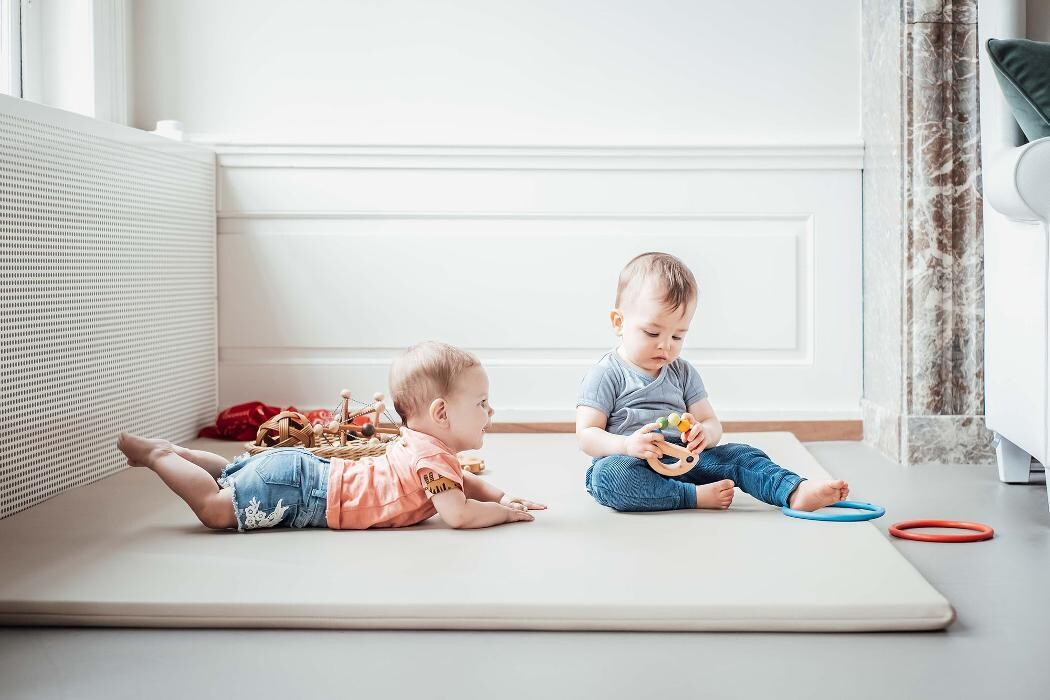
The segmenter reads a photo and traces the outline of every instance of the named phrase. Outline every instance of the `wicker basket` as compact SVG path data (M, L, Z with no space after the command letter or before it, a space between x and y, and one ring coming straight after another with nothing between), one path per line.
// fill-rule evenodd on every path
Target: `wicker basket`
M254 455L279 447L301 447L320 457L354 459L385 454L389 446L401 439L397 427L381 425L381 418L385 410L381 394L374 394L373 403L354 411L350 410L349 404L351 396L349 391L343 390L338 419L327 426L313 426L307 417L296 411L283 411L260 425L255 442L246 443L245 447L250 454ZM373 423L365 425L356 425L353 419L373 413Z

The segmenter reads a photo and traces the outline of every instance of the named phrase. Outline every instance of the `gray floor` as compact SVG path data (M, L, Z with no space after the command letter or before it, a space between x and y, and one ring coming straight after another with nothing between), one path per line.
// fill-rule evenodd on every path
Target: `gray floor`
M836 696L860 698L1050 698L1050 516L1042 473L1029 485L1002 485L991 467L941 465L905 468L891 463L860 443L812 443L807 446L830 473L849 479L856 498L886 505L887 515L875 523L884 531L899 520L926 518L977 520L994 526L994 541L957 545L893 541L903 554L953 603L959 618L947 631L931 633L831 634L445 633L285 631L216 631L0 628L0 698L279 697L452 697L647 698L683 692L713 697L789 697Z

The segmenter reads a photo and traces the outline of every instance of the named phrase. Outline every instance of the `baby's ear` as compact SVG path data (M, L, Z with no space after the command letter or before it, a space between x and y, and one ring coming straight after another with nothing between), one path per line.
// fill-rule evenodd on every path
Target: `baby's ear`
M428 411L431 419L440 424L446 424L448 419L447 412L447 402L442 398L436 398L430 405Z
M618 335L622 334L623 316L621 312L617 309L613 309L610 313L610 319L615 332Z

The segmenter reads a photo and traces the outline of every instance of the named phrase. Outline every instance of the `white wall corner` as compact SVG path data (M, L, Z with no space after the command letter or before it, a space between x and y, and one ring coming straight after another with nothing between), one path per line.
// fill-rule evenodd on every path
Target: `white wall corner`
M16 97L22 97L21 78L21 0L0 0L0 50L3 54L0 58L0 92Z
M95 118L124 125L129 123L130 88L128 55L131 32L129 27L130 15L129 0L93 0L93 30L95 97Z

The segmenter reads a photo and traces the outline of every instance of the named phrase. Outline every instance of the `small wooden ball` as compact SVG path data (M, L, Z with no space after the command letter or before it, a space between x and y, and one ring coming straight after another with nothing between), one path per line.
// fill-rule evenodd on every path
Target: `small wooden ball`
M677 426L681 422L682 418L681 414L675 413L671 413L667 418L670 425Z
M664 417L661 417L655 421L658 425L661 430L666 429L669 425L668 419Z
M370 422L365 422L361 427L361 432L367 439L375 435L376 430L374 425Z

